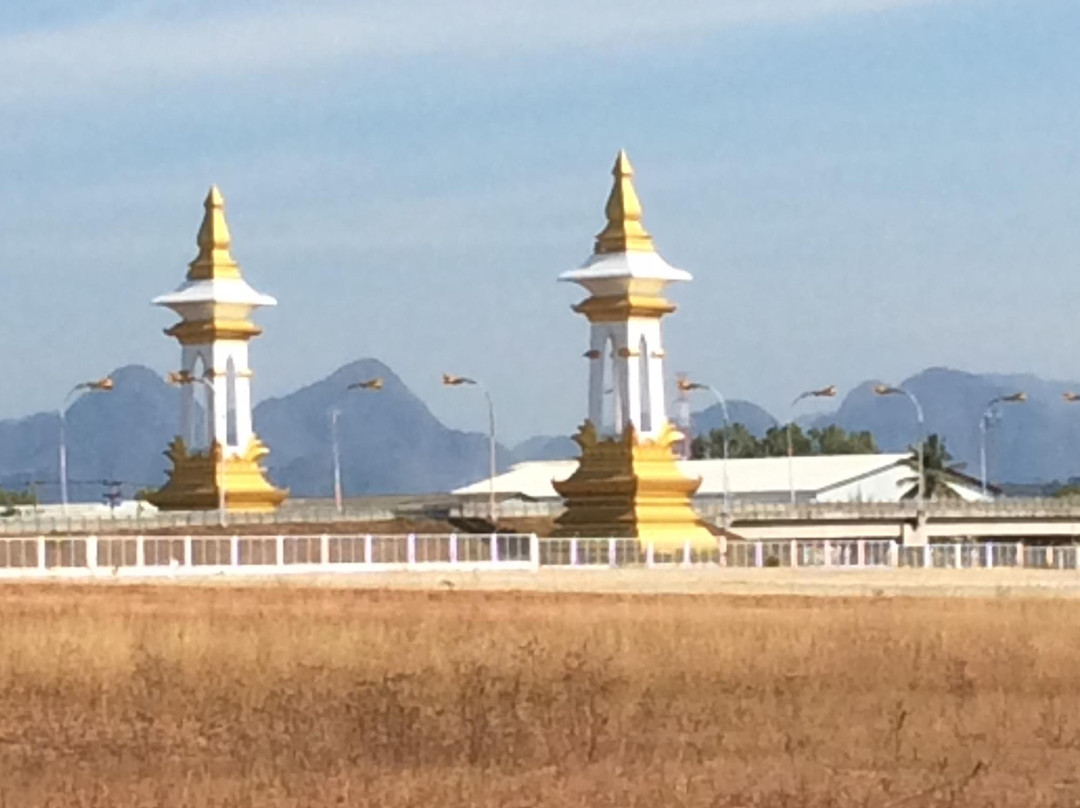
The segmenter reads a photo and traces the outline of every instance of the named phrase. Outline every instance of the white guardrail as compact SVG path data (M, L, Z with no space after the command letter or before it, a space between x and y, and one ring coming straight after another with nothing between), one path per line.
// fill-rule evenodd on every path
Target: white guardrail
M633 539L544 539L525 534L473 535L409 535L195 536L104 536L0 538L0 579L234 575L262 575L440 570L455 571L622 568L642 567L823 568L848 569L885 568L936 568L940 569L1017 568L1076 570L1079 554L1077 545L1026 545L1022 542L937 544L918 547L900 545L893 541L869 540L728 542L724 554L718 547L701 550L689 545L664 552Z

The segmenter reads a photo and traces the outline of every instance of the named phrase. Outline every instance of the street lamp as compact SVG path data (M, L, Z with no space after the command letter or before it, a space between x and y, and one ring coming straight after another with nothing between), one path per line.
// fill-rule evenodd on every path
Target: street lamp
M1027 401L1027 394L1021 391L1012 394L996 397L989 401L979 421L980 439L980 455L981 489L983 497L987 497L987 434L990 424L990 420L995 407L1002 403L1022 403Z
M225 470L225 440L215 440L215 444L221 445L220 453L215 470L217 478L219 522L223 528L227 523L226 477ZM187 370L181 370L168 373L166 380L168 384L176 386L199 384L207 390L209 398L213 396L213 383L205 377L196 377ZM208 446L208 452L213 456L214 446ZM209 406L207 415L209 419Z
M920 515L925 508L924 453L924 417L922 407L914 394L904 388L891 386L883 384L878 384L873 387L873 393L878 396L903 395L909 399L915 408L917 418L918 430L917 454L918 458L917 505Z
M62 509L66 510L68 501L67 458L66 443L66 413L70 402L73 396L81 391L96 392L105 392L112 391L114 387L114 380L107 376L99 379L80 383L74 386L64 399L59 411L59 466Z
M798 403L808 398L834 398L838 392L835 385L829 385L823 388L805 391L793 399L789 408L789 417L786 429L788 464L788 476L790 500L791 505L796 504L796 494L794 480L793 447L793 434L792 436L795 408Z
M722 444L722 451L723 463L722 467L723 485L723 508L724 524L727 528L730 517L730 491L728 469L729 452L728 447L730 424L729 414L724 396L712 385L691 381L681 376L677 381L677 389L681 392L690 392L698 390L702 390L710 392L720 405L723 417L724 425Z
M335 407L331 411L331 425L332 447L334 470L334 494L336 511L340 514L343 510L343 497L341 475L340 453L337 426L341 410ZM383 389L384 381L379 376L371 379L359 381L348 385L346 390L369 390L378 391Z
M443 373L441 382L446 386L458 386L467 385L480 387L487 402L489 421L489 517L494 528L496 524L496 511L494 485L494 481L496 473L496 448L495 413L491 396L486 386L475 379Z

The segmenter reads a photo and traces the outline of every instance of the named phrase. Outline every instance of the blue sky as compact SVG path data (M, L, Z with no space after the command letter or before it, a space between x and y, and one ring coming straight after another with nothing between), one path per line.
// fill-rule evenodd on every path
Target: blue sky
M671 291L681 309L666 322L670 370L688 370L732 397L753 399L781 414L798 391L832 382L844 388L871 376L895 381L930 365L1080 379L1074 311L1080 294L1080 5L1073 0L797 0L460 2L206 2L47 0L0 6L0 260L5 301L0 336L7 348L0 418L55 407L73 383L134 361L165 372L176 365L178 348L160 332L172 319L148 301L182 281L209 183L225 192L237 255L249 281L281 302L258 318L267 333L253 345L257 397L286 393L357 357L374 356L388 363L451 425L480 430L486 425L480 400L437 383L443 370L475 375L492 388L506 439L570 432L584 415L586 324L568 309L582 295L554 278L587 257L602 216L613 155L624 146L635 163L648 226L665 258L695 274L694 283Z

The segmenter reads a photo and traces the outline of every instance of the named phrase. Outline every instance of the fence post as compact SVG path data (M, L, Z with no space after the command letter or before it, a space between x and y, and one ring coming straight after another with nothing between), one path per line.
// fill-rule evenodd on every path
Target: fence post
M373 545L372 536L369 534L364 537L364 565L370 565L373 563Z
M96 570L98 566L98 537L95 535L86 536L85 542L86 554L86 567L92 571Z
M754 544L754 568L762 568L764 565L764 558L763 545L760 540Z
M38 569L43 571L47 569L46 546L46 539L42 536L37 537L37 565Z
M646 546L646 566L651 569L655 567L655 548L653 540L649 540Z
M928 543L923 546L923 567L928 568L932 567L932 550L931 545Z
M994 568L994 560L993 556L994 550L994 544L990 542L987 542L983 544L985 551L985 559L984 564L985 568L990 569Z
M866 543L865 539L858 539L856 546L856 566L861 567L867 566L866 555Z
M410 532L407 536L407 555L406 562L408 567L413 567L416 563L416 535Z
M791 561L790 565L793 569L799 567L798 541L795 539L790 540L790 557Z
M1024 546L1022 541L1018 541L1016 545L1017 560L1016 567L1021 568L1025 567L1025 561Z
M569 558L570 566L573 567L578 565L578 539L575 537L570 539L569 550Z
M961 569L963 565L962 558L962 545L959 543L955 543L953 552L954 560L954 567L957 569Z
M140 570L144 567L146 562L145 557L145 538L142 534L136 537L136 553L135 564L136 568Z
M193 566L193 544L191 536L185 536L183 539L183 565L185 568L189 568Z
M888 549L889 557L889 565L894 568L898 568L900 566L899 561L899 546L897 540L890 540Z
M685 540L683 546L683 567L692 567L691 543L689 540Z
M540 552L540 543L538 535L534 533L529 536L531 570L535 571L539 571L541 565Z
M322 534L320 537L320 564L324 567L328 567L330 563L329 542L329 534Z
M491 558L492 563L496 564L499 562L498 539L498 533L492 533L490 542Z
M458 560L458 537L456 533L452 533L449 537L449 562L452 564L457 564Z
M229 565L232 567L238 567L240 564L240 543L238 535L233 535L230 539L230 552Z
M608 538L608 565L613 568L617 567L617 540L614 538Z
M832 567L832 545L831 540L825 539L823 542L824 564L825 567Z

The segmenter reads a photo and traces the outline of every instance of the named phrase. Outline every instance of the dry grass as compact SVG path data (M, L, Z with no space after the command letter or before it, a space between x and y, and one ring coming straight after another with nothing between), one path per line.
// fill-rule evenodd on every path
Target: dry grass
M0 589L3 618L0 675L0 806L594 806L1066 806L1080 801L1076 762L1080 746L1080 612L1052 601L829 599L396 593L286 588L129 588L25 586Z

